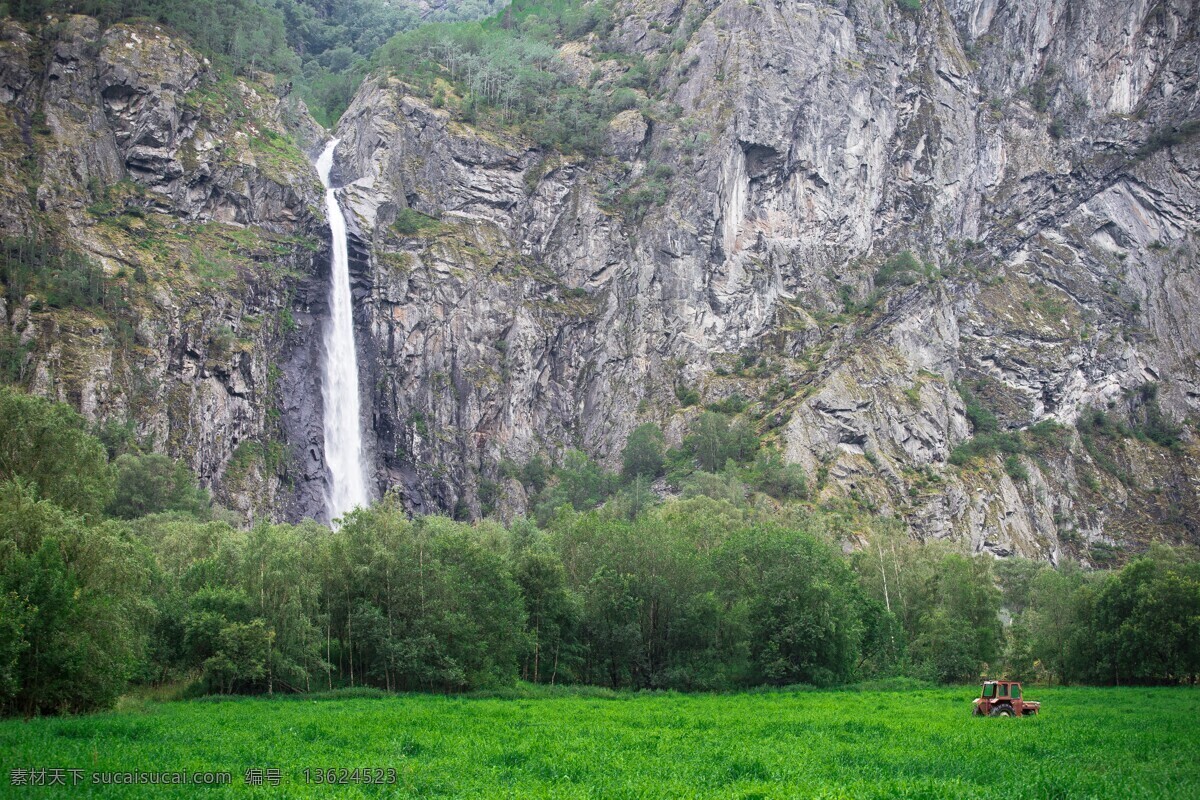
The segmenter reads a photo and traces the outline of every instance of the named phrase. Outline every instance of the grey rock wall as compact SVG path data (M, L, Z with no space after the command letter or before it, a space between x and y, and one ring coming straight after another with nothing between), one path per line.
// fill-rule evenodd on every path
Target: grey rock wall
M949 465L950 452L972 434L957 383L981 387L1003 430L1020 431L1046 419L1072 426L1091 407L1137 417L1139 387L1155 383L1163 412L1181 424L1198 412L1196 295L1197 145L1185 123L1196 118L1197 9L1193 3L925 3L914 13L887 2L815 4L729 1L712 4L628 3L618 9L615 38L625 50L654 56L685 30L691 34L664 74L665 95L610 126L611 159L590 162L545 153L511 134L471 129L416 97L397 79L368 80L339 124L341 170L368 256L359 264L381 487L398 486L414 509L478 507L474 473L493 475L495 462L580 446L613 465L628 430L649 418L678 439L688 415L673 399L676 385L696 386L708 402L739 392L754 399L781 378L791 393L757 407L760 430L818 479L821 499L849 496L907 520L919 536L963 539L978 549L1056 559L1064 548L1086 556L1092 544L1196 537L1194 440L1189 428L1175 450L1131 439L1106 456L1074 432L1005 468L1003 453L964 467ZM618 210L610 186L637 187L660 164L672 168L669 200L639 220ZM937 275L913 285L874 286L878 267L903 249L916 253ZM416 234L400 234L392 224L406 207L438 220ZM575 74L589 74L594 40L563 49ZM752 377L730 366L744 353L767 357L772 374Z
M544 152L512 130L466 125L390 76L366 80L340 123L336 176L350 219L352 270L376 493L397 492L414 512L481 513L481 481L498 486L497 511L509 519L525 511L529 498L497 465L579 447L614 467L627 433L641 421L656 421L677 444L698 408L680 409L676 389L697 389L706 403L739 394L753 401L746 415L768 442L807 470L816 503L846 500L907 520L918 537L955 539L1000 555L1096 557L1107 546L1138 548L1155 539L1198 541L1196 422L1200 401L1197 247L1199 26L1194 2L923 2L916 11L882 0L826 3L645 0L620 4L609 42L591 38L563 46L564 70L613 89L625 67L597 55L604 48L652 57L676 47L651 98L611 120L603 159ZM27 348L19 380L30 389L69 401L98 423L132 421L144 443L186 459L219 497L249 518L324 516L319 362L329 254L319 185L307 161L325 137L298 102L266 77L221 80L203 59L153 26L100 27L80 16L31 29L6 21L0 36L0 229L10 236L47 226L102 265L129 305L123 313L45 308L28 298L0 308L0 323ZM973 433L961 386L995 413L997 432L1020 435L1029 452L950 460ZM1179 446L1097 434L1089 421L1096 408L1135 427L1156 405L1182 432ZM657 181L667 186L667 202L634 210L620 198ZM880 266L910 250L925 271L883 282Z
M323 134L300 105L260 82L219 77L201 57L154 25L117 25L103 31L91 17L57 18L31 29L6 21L0 51L3 180L0 184L0 228L9 236L35 236L83 254L102 269L115 298L106 308L50 307L31 296L5 310L3 324L24 350L18 381L32 391L71 403L99 427L131 423L141 445L184 459L221 500L249 520L323 515L318 335L324 308L328 233L320 209L320 185L307 159L293 141L315 146Z

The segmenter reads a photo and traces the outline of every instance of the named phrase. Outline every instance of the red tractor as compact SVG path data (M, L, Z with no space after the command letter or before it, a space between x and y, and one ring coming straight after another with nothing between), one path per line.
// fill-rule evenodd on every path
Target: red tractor
M998 717L1036 715L1040 709L1040 703L1023 699L1021 684L1018 681L986 681L982 685L981 696L974 700L973 715Z

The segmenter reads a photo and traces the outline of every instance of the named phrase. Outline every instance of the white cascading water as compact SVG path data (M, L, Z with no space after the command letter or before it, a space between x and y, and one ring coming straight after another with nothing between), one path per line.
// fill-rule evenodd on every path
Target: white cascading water
M330 315L324 338L323 390L325 455L328 472L326 506L331 522L357 507L368 505L369 501L361 424L359 385L354 331L345 218L330 180L335 150L340 140L333 139L318 158L316 167L326 191L326 205L332 236Z

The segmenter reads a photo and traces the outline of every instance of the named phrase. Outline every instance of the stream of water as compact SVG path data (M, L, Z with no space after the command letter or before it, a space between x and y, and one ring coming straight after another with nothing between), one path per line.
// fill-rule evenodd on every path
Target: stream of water
M369 504L369 495L362 432L358 370L354 331L345 219L330 178L334 155L339 139L333 139L318 158L316 167L326 191L326 205L332 236L330 315L324 334L323 372L324 436L327 471L326 508L331 522L357 507Z

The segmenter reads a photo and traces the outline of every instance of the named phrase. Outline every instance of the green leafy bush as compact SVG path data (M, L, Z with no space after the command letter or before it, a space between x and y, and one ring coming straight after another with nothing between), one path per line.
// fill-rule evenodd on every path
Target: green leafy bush
M146 619L150 610L144 600L148 570L137 548L115 524L91 525L81 517L39 497L34 485L19 478L0 480L0 713L26 715L88 711L110 706L136 672L144 654ZM45 451L45 455L58 454L58 449Z
M105 508L113 494L113 483L103 443L87 432L85 421L66 404L54 403L0 386L0 482L19 479L31 484L38 496L72 512L95 515Z
M136 455L127 453L117 457L113 464L115 479L115 493L107 508L107 513L113 516L128 519L168 511L180 511L202 516L208 512L211 501L207 493L197 486L195 477L185 465L158 453Z
M932 265L923 264L911 251L904 251L887 259L881 267L877 270L874 282L877 287L885 287L891 285L911 286L925 279L932 278L937 272Z
M655 425L647 423L637 427L628 435L622 455L622 475L627 481L637 477L647 478L652 480L662 474L664 466L664 438L661 430Z
M699 393L696 389L679 384L675 388L675 394L677 399L682 407L686 408L700 403L701 397Z
M436 230L439 226L439 222L435 219L406 206L398 212L397 217L392 226L397 234L407 237L417 236L427 231Z

